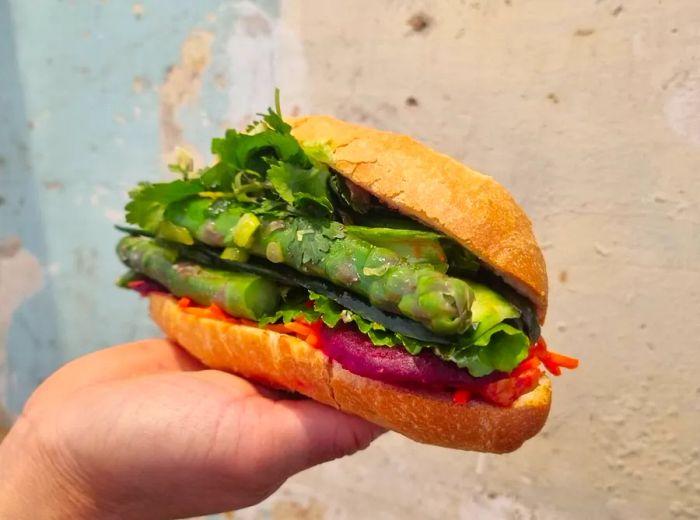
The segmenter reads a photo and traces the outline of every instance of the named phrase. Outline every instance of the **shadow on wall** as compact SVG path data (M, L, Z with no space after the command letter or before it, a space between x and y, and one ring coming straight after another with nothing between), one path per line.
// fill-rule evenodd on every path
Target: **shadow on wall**
M38 186L31 167L27 115L15 43L12 11L7 0L0 0L0 303L0 404L5 404L11 413L17 413L31 391L61 362L55 341L57 335L55 299L50 284L42 281L42 265L46 265L47 255Z

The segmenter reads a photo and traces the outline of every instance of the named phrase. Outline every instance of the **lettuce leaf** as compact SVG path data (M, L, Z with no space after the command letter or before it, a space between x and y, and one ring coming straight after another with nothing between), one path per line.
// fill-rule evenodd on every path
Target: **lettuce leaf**
M495 370L503 372L510 372L527 357L530 342L526 335L521 331L510 325L504 323L500 323L490 329L484 334L479 337L474 343L474 347L483 347L479 349L479 360L486 365L491 367Z
M498 324L508 319L514 319L520 317L520 311L512 304L502 296L491 289L481 284L472 281L468 281L469 285L472 289L475 297L471 309L473 322L479 324L472 334L473 339L478 338L485 334Z
M380 324L365 319L353 312L343 308L325 296L309 291L309 297L314 306L310 309L305 300L290 304L285 303L276 314L260 321L261 326L278 322L288 323L302 316L310 323L320 318L329 328L334 328L340 323L354 323L360 332L368 336L373 345L380 347L402 347L414 356L426 349L431 349L435 355L460 367L465 368L472 376L477 377L488 375L494 371L509 372L518 366L528 355L530 340L522 331L506 323L498 322L476 337L472 334L462 338L459 344L448 346L437 346L390 331ZM498 301L498 295L492 296L487 288L482 288L479 293L484 300L482 311L487 323L496 320L485 309L496 309L503 316L510 316L513 312L502 302Z

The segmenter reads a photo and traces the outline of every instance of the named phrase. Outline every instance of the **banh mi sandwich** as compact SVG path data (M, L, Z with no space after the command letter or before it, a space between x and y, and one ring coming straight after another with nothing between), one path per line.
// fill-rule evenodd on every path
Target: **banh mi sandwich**
M416 441L453 448L497 453L512 451L543 428L550 406L551 388L542 366L558 376L564 368L576 368L577 360L549 351L539 331L547 310L547 279L544 261L527 217L506 190L493 180L405 136L358 126L323 115L283 119L278 104L243 132L231 130L211 144L216 163L195 173L191 160L182 150L171 169L181 175L177 181L141 184L131 192L125 218L133 227L119 227L126 233L117 246L118 256L130 270L119 283L150 297L150 314L166 335L211 368L225 370L272 387L301 394L400 433Z

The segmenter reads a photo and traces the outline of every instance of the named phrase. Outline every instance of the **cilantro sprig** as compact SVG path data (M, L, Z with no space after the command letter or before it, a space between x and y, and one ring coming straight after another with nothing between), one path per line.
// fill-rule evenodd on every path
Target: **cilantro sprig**
M130 201L127 206L126 221L149 231L156 231L162 221L165 208L170 204L190 197L201 196L229 199L238 203L249 204L253 213L279 216L290 214L331 218L335 215L334 196L328 184L332 174L328 166L331 159L330 149L322 144L312 144L306 150L291 133L292 127L284 121L279 104L279 93L276 92L276 106L263 114L243 132L232 129L226 131L224 137L212 139L211 151L218 159L213 165L194 172L191 159L184 150L178 149L176 164L170 165L170 170L181 175L181 179L166 183L142 183L130 193Z

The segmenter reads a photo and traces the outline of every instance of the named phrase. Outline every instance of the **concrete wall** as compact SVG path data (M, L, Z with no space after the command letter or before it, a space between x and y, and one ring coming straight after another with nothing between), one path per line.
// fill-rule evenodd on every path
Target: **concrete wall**
M142 303L110 285L121 269L111 253L126 189L138 180L166 178L164 161L175 144L186 144L206 162L208 138L269 105L273 86L281 86L287 112L325 112L378 127L406 132L502 181L529 212L546 255L551 281L551 308L544 333L553 349L581 357L581 369L556 381L554 406L546 430L514 455L475 455L416 445L396 435L387 435L366 452L298 475L261 506L235 514L235 518L418 518L619 519L700 517L700 319L700 3L695 0L608 0L356 1L116 1L0 0L0 398L15 413L34 386L63 361L102 346L152 334Z

